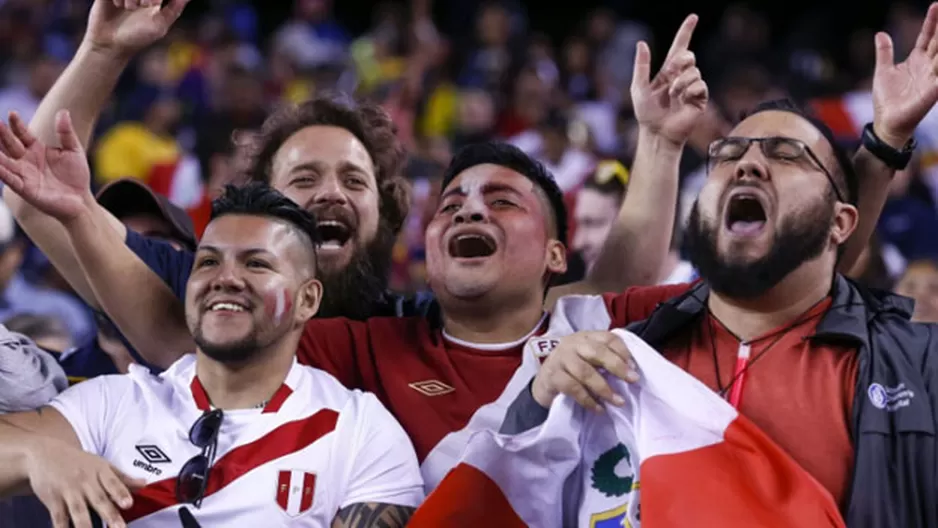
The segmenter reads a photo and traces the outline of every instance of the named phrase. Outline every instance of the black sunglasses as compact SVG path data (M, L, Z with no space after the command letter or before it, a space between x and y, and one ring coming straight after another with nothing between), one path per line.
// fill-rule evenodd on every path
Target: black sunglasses
M220 427L223 417L223 413L219 408L211 411L207 411L194 423L189 432L189 439L192 444L202 449L202 452L186 462L177 476L176 485L176 498L181 503L189 503L199 508L205 493L209 475L214 461Z
M707 156L707 169L710 170L712 163L738 160L745 154L753 143L759 144L762 152L767 158L778 160L798 160L807 156L826 176L840 202L847 203L832 175L812 150L803 142L794 138L773 136L775 137L727 137L713 141L709 146Z

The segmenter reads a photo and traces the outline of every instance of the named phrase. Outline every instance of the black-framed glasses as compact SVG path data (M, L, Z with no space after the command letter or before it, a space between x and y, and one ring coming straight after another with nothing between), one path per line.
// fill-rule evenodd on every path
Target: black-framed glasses
M781 160L797 160L806 157L823 172L831 185L839 201L847 203L832 175L814 152L803 142L795 138L776 136L770 137L728 137L715 140L709 146L707 156L707 166L708 172L714 163L739 160L748 150L753 143L757 143L765 156L770 159Z
M192 444L202 449L201 453L193 457L184 464L177 477L176 484L176 498L181 503L189 503L199 508L205 493L209 475L214 461L218 437L224 413L219 409L214 410L207 411L194 423L189 432L189 439Z

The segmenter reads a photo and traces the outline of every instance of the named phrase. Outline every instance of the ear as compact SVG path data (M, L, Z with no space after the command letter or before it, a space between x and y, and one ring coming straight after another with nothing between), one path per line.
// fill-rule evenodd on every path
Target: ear
M311 279L301 285L296 294L294 316L295 323L301 326L306 324L318 311L322 296L322 285L320 281L316 279Z
M835 205L835 213L834 220L831 231L832 242L837 246L843 245L855 230L857 226L859 218L859 214L857 208L853 205L837 202Z
M555 239L549 239L546 252L546 267L548 272L553 275L561 275L567 271L567 251L563 243Z

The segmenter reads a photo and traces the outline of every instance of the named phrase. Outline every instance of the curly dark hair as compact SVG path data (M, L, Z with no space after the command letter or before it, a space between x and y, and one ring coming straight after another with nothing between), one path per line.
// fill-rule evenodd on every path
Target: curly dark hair
M319 125L340 127L354 135L366 148L375 166L375 174L380 200L380 215L395 234L399 232L409 212L410 206L410 186L400 173L406 153L396 135L397 129L387 112L373 104L363 102L355 103L336 96L320 96L297 105L285 106L268 117L251 146L251 162L247 170L247 179L270 184L273 158L281 146L295 133L307 127Z

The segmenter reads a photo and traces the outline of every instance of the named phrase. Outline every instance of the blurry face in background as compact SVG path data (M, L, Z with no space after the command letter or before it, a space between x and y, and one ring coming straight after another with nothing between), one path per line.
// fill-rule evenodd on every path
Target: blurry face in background
M909 266L895 288L896 293L915 299L915 307L912 321L928 323L938 323L938 268L932 262L913 262Z
M29 91L38 98L44 97L49 91L64 69L65 65L58 61L48 57L40 59L34 64L30 73L29 84Z
M427 227L425 238L427 270L430 285L442 302L487 300L491 302L515 304L536 298L542 303L546 273L559 274L566 270L565 251L549 227L550 210L545 198L532 181L511 169L491 164L481 164L462 171L445 189L436 214Z
M571 74L576 73L584 73L588 70L590 59L590 50L586 40L579 38L573 38L568 41L564 51L565 55L564 65L567 72Z
M592 188L583 188L577 195L574 213L574 220L576 227L571 249L580 253L589 270L594 265L605 243L608 234L617 216L621 203L621 197L613 194L604 194Z
M160 134L173 135L181 121L182 115L182 107L179 101L173 98L160 98L151 105L146 114L146 123L153 131Z
M328 18L331 11L332 4L331 0L296 0L295 11L298 18L311 22L318 22Z
M506 45L510 35L510 21L508 13L504 8L494 5L489 5L483 9L478 18L477 27L477 34L479 39L484 46L489 46L494 47Z

